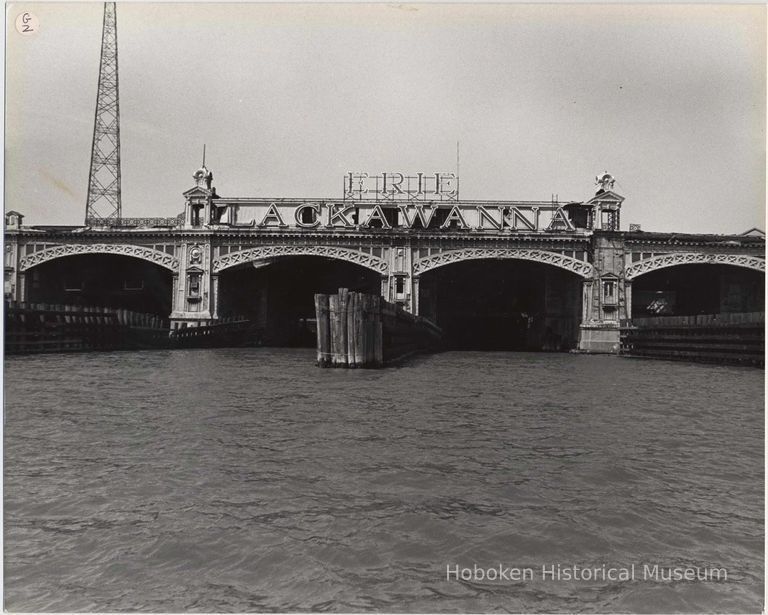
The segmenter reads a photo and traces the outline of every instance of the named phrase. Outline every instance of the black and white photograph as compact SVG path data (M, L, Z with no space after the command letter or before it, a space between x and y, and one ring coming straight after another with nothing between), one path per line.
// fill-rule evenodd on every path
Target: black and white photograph
M3 610L18 613L765 613L766 4L281 3L125 2L9 2L5 6L2 584Z

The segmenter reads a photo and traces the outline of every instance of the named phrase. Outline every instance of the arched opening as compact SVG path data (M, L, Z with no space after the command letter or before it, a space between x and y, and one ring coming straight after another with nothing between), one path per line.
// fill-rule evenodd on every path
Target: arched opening
M764 300L765 278L763 273L755 270L730 265L710 264L684 264L659 269L640 275L632 281L632 317L755 312L764 310Z
M143 259L122 255L93 253L67 256L43 262L26 271L26 297L28 302L69 305L117 308L167 317L171 311L172 297L172 274L170 270Z
M576 346L581 313L582 279L577 275L556 267L536 262L512 259L504 260L479 259L454 263L430 270L421 275L419 291L419 313L436 322L444 331L448 348L469 350L534 350L557 351L568 350Z
M275 346L294 346L315 347L316 341L314 294L319 293L336 293L341 286L353 291L377 294L381 293L381 275L371 269L339 259L316 256L283 256L256 261L224 270L219 276L219 317L243 317L253 321L263 332L263 344Z

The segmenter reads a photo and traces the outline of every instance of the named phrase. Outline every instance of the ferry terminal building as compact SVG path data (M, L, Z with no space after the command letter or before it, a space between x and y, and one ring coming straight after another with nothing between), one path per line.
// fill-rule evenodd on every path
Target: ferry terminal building
M9 300L63 304L102 305L149 312L169 319L171 328L198 326L237 316L255 320L268 332L267 343L304 346L313 342L307 327L313 317L313 294L345 287L362 292L374 292L436 322L444 330L452 348L617 352L620 324L639 314L691 314L762 311L764 307L765 238L758 230L744 235L711 235L620 230L623 197L614 190L614 178L606 173L596 179L596 193L584 202L460 200L456 175L449 173L347 173L341 199L237 198L219 196L213 184L213 174L204 166L194 174L194 186L183 193L184 211L175 218L88 219L83 226L24 226L22 213L6 212L5 295Z

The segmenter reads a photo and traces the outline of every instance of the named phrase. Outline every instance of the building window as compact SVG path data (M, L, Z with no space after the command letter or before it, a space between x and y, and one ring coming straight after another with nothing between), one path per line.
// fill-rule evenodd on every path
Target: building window
M199 299L201 292L201 273L190 273L188 277L188 295L190 299Z
M612 304L616 303L616 281L603 281L603 298L604 302L608 304Z
M395 271L405 271L405 256L403 248L398 248L396 253L395 264Z
M398 298L402 297L405 291L404 288L404 284L405 278L401 277L397 277L395 280L395 291Z

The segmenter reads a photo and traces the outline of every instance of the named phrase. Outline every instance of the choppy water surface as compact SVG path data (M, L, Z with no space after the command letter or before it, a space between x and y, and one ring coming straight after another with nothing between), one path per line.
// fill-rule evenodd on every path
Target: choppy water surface
M6 359L5 488L5 607L10 610L125 611L529 611L761 611L763 587L763 374L760 370L589 356L501 353L449 353L423 358L399 368L374 371L322 370L314 367L312 350L244 349L66 355ZM466 581L446 580L446 566L533 567L560 563L564 566L630 566L725 567L729 581Z

